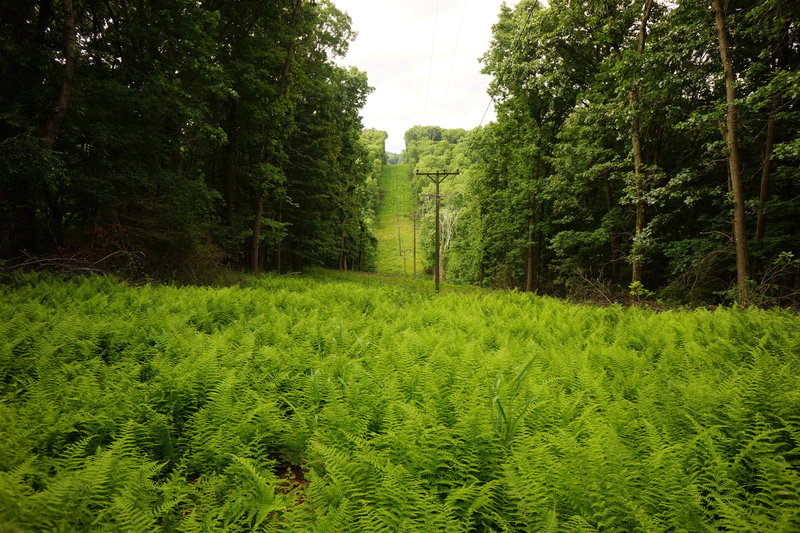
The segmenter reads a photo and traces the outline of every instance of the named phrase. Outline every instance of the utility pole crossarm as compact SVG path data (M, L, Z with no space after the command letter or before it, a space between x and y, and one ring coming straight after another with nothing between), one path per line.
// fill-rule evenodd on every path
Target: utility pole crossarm
M455 171L448 171L426 172L421 172L417 171L416 174L418 176L426 176L430 178L433 182L441 181L448 176L453 175L460 175L460 170ZM433 177L439 178L438 180Z
M440 183L448 176L460 174L460 169L453 171L422 172L416 171L416 176L427 176L435 185L435 217L436 221L435 240L435 269L434 273L435 287L435 292L439 294L440 280L440 201L441 195L439 189Z

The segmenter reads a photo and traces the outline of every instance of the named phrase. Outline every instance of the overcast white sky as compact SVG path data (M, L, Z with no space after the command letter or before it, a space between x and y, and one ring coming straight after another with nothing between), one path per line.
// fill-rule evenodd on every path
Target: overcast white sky
M491 27L496 22L503 0L332 0L337 7L351 16L353 28L359 35L350 45L349 54L338 62L343 65L354 66L367 73L370 85L375 88L362 112L365 127L388 131L387 151L398 153L404 149L403 134L413 125L435 125L447 128L472 128L478 126L490 100L486 92L490 78L480 73L481 65L478 60L487 50L491 39ZM490 109L483 124L494 119L494 111ZM505 0L512 7L518 0Z

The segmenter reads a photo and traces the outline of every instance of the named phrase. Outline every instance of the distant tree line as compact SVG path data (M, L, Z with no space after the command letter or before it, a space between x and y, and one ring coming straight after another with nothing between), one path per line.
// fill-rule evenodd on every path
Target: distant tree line
M23 254L81 254L95 258L122 251L151 271L166 273L214 264L289 271L311 264L345 268L367 268L374 259L376 242L370 226L378 184L369 182L375 156L383 162L383 141L371 155L358 113L370 91L365 73L336 66L331 59L344 53L352 35L349 18L328 1L290 0L173 0L38 0L0 3L0 195L0 259L11 261Z
M522 0L513 8L504 7L494 28L494 40L483 59L485 72L494 77L490 89L498 114L496 122L471 132L415 127L406 134L406 156L420 168L461 167L465 174L452 182L448 197L455 221L444 260L449 279L561 294L591 291L609 296L616 290L644 294L652 290L680 301L736 300L775 303L797 298L800 210L800 6L793 0L663 1L647 0L551 0L547 6L535 0Z

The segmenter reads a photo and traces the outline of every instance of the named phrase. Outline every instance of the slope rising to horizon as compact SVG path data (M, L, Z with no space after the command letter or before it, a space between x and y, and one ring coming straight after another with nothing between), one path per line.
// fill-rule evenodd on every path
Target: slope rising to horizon
M132 287L108 277L64 280L45 275L19 275L0 288L0 529L10 531L559 531L796 531L800 518L800 415L800 318L789 312L727 309L657 313L637 308L579 306L533 295L468 288L435 296L420 280L316 271L310 276L262 276L230 288L150 286Z
M378 222L376 232L378 239L378 248L377 269L378 273L396 275L414 275L413 250L414 231L412 221L409 217L413 215L414 203L410 179L412 167L406 164L384 166L380 184L381 192L381 202L378 212ZM423 275L424 262L419 243L419 232L417 232L417 275Z

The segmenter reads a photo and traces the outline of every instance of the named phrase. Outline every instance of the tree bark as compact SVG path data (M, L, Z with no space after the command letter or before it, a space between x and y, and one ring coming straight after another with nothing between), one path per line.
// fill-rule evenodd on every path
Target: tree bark
M644 178L642 170L642 160L641 145L638 133L638 119L633 119L632 124L632 141L634 165L636 204L635 227L632 251L632 282L641 282L642 278L643 264L643 252L642 235L646 220L646 216L644 196Z
M65 60L64 77L56 105L43 128L43 147L48 151L52 151L62 123L70 103L75 77L77 58L77 41L75 15L73 0L64 0L65 17L64 22L64 46Z
M364 244L366 236L366 230L362 221L359 225L360 227L359 252L358 261L358 267L359 271L364 272Z
M765 234L765 224L766 220L765 211L765 205L768 199L769 191L769 184L771 161L775 138L776 108L772 107L769 112L764 150L760 188L759 204L756 233L756 241L757 245L761 245Z
M780 103L777 99L773 98L768 114L766 135L764 147L762 172L760 186L759 204L756 234L756 242L759 247L762 243L765 233L766 219L765 206L769 196L769 185L777 123L777 114ZM783 66L792 41L790 34L791 25L788 19L784 25L781 32L770 53L773 71L776 71Z
M616 233L612 228L610 235L611 274L611 280L613 284L619 280L618 241L618 237ZM604 184L607 208L608 212L611 212L613 208L613 196L608 173L607 171L604 175Z
M340 245L339 268L340 270L347 271L346 251L345 246L346 240L346 236L345 221L342 221L342 228L340 238Z
M282 97L286 95L288 91L288 82L291 65L295 50L295 45L293 41L290 41L287 50L287 54L282 67L279 85L280 96ZM292 4L292 11L290 23L290 27L293 31L296 26L300 8L303 0L295 0Z
M525 289L526 292L533 292L535 285L535 247L534 243L535 235L536 211L537 204L535 192L531 192L530 197L528 225L527 252L527 271ZM537 156L535 160L533 180L535 185L538 181L541 175L541 157Z
M64 55L65 61L64 76L56 105L42 128L42 146L46 152L52 153L59 132L70 103L75 78L77 59L77 40L76 21L73 0L64 0ZM47 190L45 196L49 211L49 228L50 234L56 246L60 246L62 226L62 214L58 193Z
M226 132L228 139L223 156L223 189L225 204L225 223L230 228L233 224L233 195L235 172L235 160L237 139L236 118L236 101L231 104L228 120L228 127Z
M738 297L739 301L745 303L748 299L747 281L748 277L748 257L745 220L744 192L741 174L741 160L738 147L737 136L737 113L734 66L731 54L724 10L719 0L711 0L714 13L721 60L724 70L726 90L727 109L726 116L725 139L728 150L728 164L734 203L734 236L736 252L737 281Z
M530 200L528 223L527 252L527 272L525 288L525 292L532 292L534 287L534 237L535 215L536 201L535 194L531 193Z
M263 212L264 200L264 193L259 193L256 199L255 208L255 216L253 224L253 228L251 244L251 270L253 274L260 274L260 260L259 256L261 236L261 220Z
M545 248L545 235L543 230L540 227L537 231L538 237L538 245L536 249L534 284L539 290L543 290L544 287L547 281L546 274L546 266L543 260L543 252ZM545 202L538 202L539 215L538 220L545 220Z
M276 245L276 269L279 274L283 273L282 272L283 254L283 242L284 238L282 237L278 241ZM279 202L278 211L278 222L281 223L283 222L283 201L282 198Z
M177 146L173 150L171 161L171 170L179 180L182 178L183 172L183 155L182 155L180 139L178 138Z
M634 169L634 175L636 198L636 213L634 237L632 251L633 258L632 263L632 282L641 282L643 266L643 247L641 241L646 219L644 194L645 180L643 165L643 158L640 134L640 124L637 110L633 109L633 116L631 120L631 140ZM638 36L636 54L640 57L644 51L647 33L647 25L654 0L645 0ZM638 102L640 97L638 87L634 87L628 94L628 104L632 109Z

